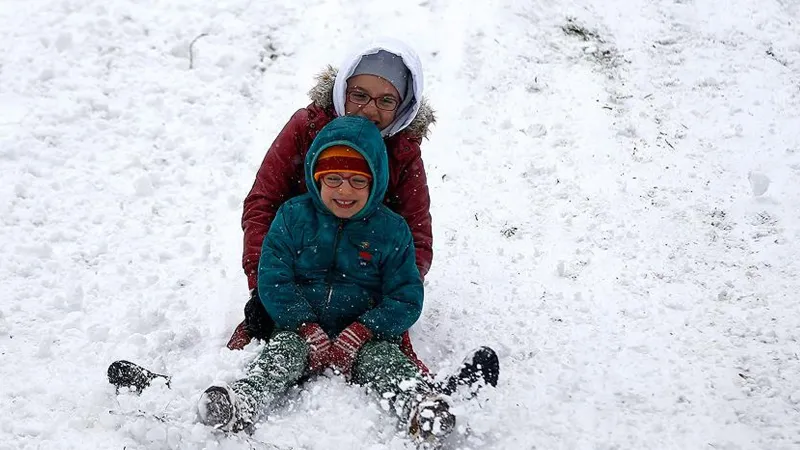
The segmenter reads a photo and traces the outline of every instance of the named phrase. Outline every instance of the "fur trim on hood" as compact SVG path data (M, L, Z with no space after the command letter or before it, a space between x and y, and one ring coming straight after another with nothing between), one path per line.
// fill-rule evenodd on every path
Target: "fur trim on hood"
M333 90L334 84L338 70L329 64L326 68L315 77L316 83L314 87L308 92L310 98L315 105L324 109L329 108L333 106ZM408 126L402 131L420 139L427 138L430 131L430 127L436 122L435 112L425 97L423 97L420 108L416 116Z

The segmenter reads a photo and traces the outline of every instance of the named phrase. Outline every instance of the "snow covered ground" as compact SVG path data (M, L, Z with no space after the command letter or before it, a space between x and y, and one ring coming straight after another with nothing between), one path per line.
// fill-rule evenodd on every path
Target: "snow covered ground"
M433 202L435 258L427 280L425 313L411 333L420 353L434 369L448 371L473 347L487 343L499 352L502 368L500 385L475 401L458 403L459 423L472 433L460 443L461 449L800 449L800 317L796 295L800 285L800 4L791 0L477 1L430 0L406 5L364 1L175 1L5 0L0 4L0 329L0 449L245 449L254 442L220 437L192 422L198 394L214 380L235 380L259 348L230 353L223 345L241 316L248 289L241 268L241 205L267 146L294 110L304 105L313 75L363 39L378 34L401 36L418 49L425 67L427 91L440 120L423 148ZM332 377L291 393L252 437L256 440L300 448L408 449L408 443L369 395ZM172 390L158 384L140 396L115 392L104 377L107 364L121 357L173 375ZM176 418L167 424L126 414L141 409Z

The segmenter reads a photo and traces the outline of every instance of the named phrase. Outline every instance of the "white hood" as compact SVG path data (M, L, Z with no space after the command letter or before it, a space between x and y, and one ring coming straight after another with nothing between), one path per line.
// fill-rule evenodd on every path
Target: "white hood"
M420 108L423 90L423 77L420 59L414 50L399 40L384 37L378 38L359 47L359 50L352 53L342 62L335 80L333 91L333 103L337 115L345 116L345 98L348 79L354 71L362 56L375 53L381 50L400 56L411 73L413 90L413 99L402 111L398 111L394 121L380 132L386 138L399 132L408 126L416 116Z

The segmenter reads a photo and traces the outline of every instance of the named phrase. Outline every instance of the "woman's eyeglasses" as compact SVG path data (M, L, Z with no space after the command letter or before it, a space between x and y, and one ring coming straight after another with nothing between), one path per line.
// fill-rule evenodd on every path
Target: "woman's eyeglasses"
M393 111L397 109L399 102L393 95L386 95L375 97L373 97L362 91L358 90L351 90L347 92L347 99L351 102L358 105L364 106L373 101L378 109L386 111Z

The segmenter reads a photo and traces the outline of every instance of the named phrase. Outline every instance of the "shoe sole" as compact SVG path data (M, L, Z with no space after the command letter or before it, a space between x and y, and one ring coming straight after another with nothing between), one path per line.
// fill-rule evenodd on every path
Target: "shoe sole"
M205 414L200 414L201 421L206 425L212 426L218 428L224 428L231 423L233 416L233 405L228 393L224 388L216 386L212 386L205 391L204 396L204 406Z

